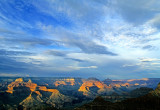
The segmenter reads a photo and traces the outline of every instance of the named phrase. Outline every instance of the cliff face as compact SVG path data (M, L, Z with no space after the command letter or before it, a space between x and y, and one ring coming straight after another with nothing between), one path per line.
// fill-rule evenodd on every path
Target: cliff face
M155 90L147 88L143 88L145 87L138 89L134 90L132 93L139 95L139 93L140 93L144 94L139 96L141 97L133 98L131 98L124 100L120 102L114 102L116 103L109 102L105 100L101 97L99 97L95 98L92 102L85 104L82 106L78 108L75 108L75 110L159 110L160 108L160 84L158 84L157 88ZM146 92L147 90L148 92L148 93Z
M24 86L29 88L31 92L32 91L36 91L35 90L37 86L37 84L33 83L29 81L30 82L24 82L22 78L19 78L15 80L15 81L8 85L8 90L5 92L12 93L14 92L14 88L17 87L23 87Z
M155 96L160 97L160 82L157 86L157 88L153 91L150 93Z
M14 81L16 82L23 82L23 78L19 78Z
M54 84L56 87L59 86L63 86L68 85L73 86L79 83L77 82L76 82L74 78L65 78L67 79L63 79L55 81Z
M30 107L37 107L37 105L44 106L48 105L52 107L61 108L62 108L67 105L81 103L84 101L90 101L88 100L93 99L97 96L102 96L106 99L112 99L114 100L110 100L114 102L123 100L131 96L136 97L143 95L149 92L152 89L142 88L139 87L142 87L147 86L151 87L155 85L156 83L160 81L160 79L142 79L120 80L115 80L107 79L103 81L101 81L95 78L84 79L80 78L32 78L32 80L25 78L24 81L22 78L11 80L9 82L1 83L0 90L3 91L7 91L5 92L0 92L0 107L2 106L9 107L8 110L11 105L16 105L26 109ZM157 85L159 86L155 89L156 90L151 92L152 95L160 97L160 85ZM4 85L4 87L1 86ZM139 88L141 89L135 89Z
M92 80L83 80L83 83L78 90L79 92L83 92L83 96L84 95L91 98L96 97L96 95L100 94L106 91L111 91L112 89L112 87L111 86L107 86L107 85L100 81L94 80L90 79Z
M24 82L22 78L18 78L20 79L16 79L15 81L8 85L8 90L6 92L14 96L18 95L16 94L17 92L20 96L20 94L25 94L27 90L28 92L26 93L29 93L27 97L24 97L23 101L18 104L22 106L21 107L25 108L26 109L32 107L34 108L34 106L47 104L48 106L48 104L53 107L59 108L63 107L64 103L69 102L71 102L73 98L71 97L66 96L62 94L56 89L49 89L45 86L38 86L38 85L34 83L33 84L31 80L27 81L29 82ZM21 95L21 98L23 98L23 95Z
M90 90L90 87L97 87L99 89L103 89L107 86L106 85L99 81L89 80L84 80L82 85L81 86L78 91L86 92Z
M136 85L127 83L127 82L122 83L122 82L115 83L110 80L108 80L108 79L103 82L98 80L90 79L86 80L83 80L83 82L79 89L78 90L79 92L83 92L83 95L88 96L86 97L94 98L98 95L104 95L102 94L110 95L114 92L118 92L120 94L123 92L127 92L136 88L137 87L139 86Z

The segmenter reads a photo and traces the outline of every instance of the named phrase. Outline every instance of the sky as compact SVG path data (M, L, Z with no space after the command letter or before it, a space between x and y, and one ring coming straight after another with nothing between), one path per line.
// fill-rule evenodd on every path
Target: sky
M14 76L47 77L83 77L81 78L95 77L101 79L109 78L114 79L149 78L160 78L160 4L160 0L84 0L1 0L0 3L0 76Z

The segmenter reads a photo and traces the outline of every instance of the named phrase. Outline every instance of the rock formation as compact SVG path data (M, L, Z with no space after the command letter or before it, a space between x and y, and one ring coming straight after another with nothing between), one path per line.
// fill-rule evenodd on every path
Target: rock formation
M19 78L15 80L15 81L8 85L8 90L5 92L12 94L16 93L18 90L18 94L25 94L24 92L28 91L29 93L30 92L29 96L26 98L21 102L18 104L20 105L24 108L26 109L32 107L36 106L37 105L41 105L42 103L45 104L43 103L49 104L53 107L59 108L63 107L64 103L67 102L71 102L73 98L71 97L66 96L62 94L56 89L49 89L45 86L39 86L36 84L31 82L30 78L28 82L24 82L22 78ZM20 91L24 91L23 93ZM29 88L29 91L28 90Z

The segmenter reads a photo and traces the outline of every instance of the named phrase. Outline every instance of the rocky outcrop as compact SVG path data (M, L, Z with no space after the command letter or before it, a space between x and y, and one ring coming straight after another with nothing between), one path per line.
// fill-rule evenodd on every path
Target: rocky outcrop
M155 96L160 97L160 82L157 86L157 88L153 91L150 93Z
M57 81L55 82L54 83L54 84L56 87L62 85L67 85L65 81Z
M116 79L116 82L111 80L112 79L107 79L103 81L100 81L96 79L91 78L93 79L91 79L83 80L83 82L79 89L78 90L78 91L84 93L82 94L88 97L93 98L94 98L98 95L110 95L115 92L117 92L119 94L123 94L123 92L128 92L135 89L139 87L139 84L138 83L132 84L128 83L130 82L124 81L118 81L118 83ZM143 79L146 80L148 79Z
M47 89L47 87L43 86L38 86L38 90L39 90L47 92L58 93L60 92L56 89Z
M14 81L16 82L23 82L23 78L19 78Z
M99 97L95 98L92 102L85 104L82 106L78 108L75 108L75 110L159 110L160 108L160 96L159 98L160 94L159 95L160 91L160 85L159 83L157 87L154 91L150 92L149 91L151 91L151 89L147 88L142 88L134 90L133 93L138 95L141 94L141 95L143 94L144 95L136 98L131 98L118 102L114 102L116 103L109 102L105 100L101 97ZM146 94L146 91L149 92L149 93Z
M18 104L22 106L21 107L25 109L29 109L30 108L38 105L42 105L46 104L51 106L54 107L59 108L63 107L64 103L72 102L73 98L71 97L66 96L62 94L56 89L49 89L45 86L38 86L38 85L34 83L33 84L31 80L27 81L29 82L24 82L22 78L18 78L20 79L16 79L15 81L8 85L8 90L5 92L16 95L16 94L18 90L18 94L25 94L26 91L29 91L26 93L30 93L29 94L27 98L25 97L23 101ZM23 98L22 96L21 98ZM23 91L25 92L22 92Z
M54 84L56 87L62 85L60 86L69 85L74 86L76 83L75 79L73 78L65 78L67 79L63 79L55 81Z
M84 95L88 97L96 97L97 94L100 94L107 90L111 90L113 88L109 86L108 86L102 82L101 81L93 80L83 80L83 84L81 86L78 91L83 92L83 96Z
M95 97L100 95L109 101L115 102L124 100L124 99L136 97L143 95L144 95L149 92L151 97L153 96L158 97L160 96L160 84L154 91L150 92L150 91L152 89L145 88L140 88L140 87L148 86L151 87L155 86L160 79L157 78L153 79L143 79L119 80L115 80L107 79L103 81L101 81L95 78L81 79L83 78L30 78L32 79L24 78L25 79L21 78L16 79L16 80L13 78L10 80L7 79L7 82L3 83L5 88L1 89L0 96L0 108L1 106L2 105L8 107L7 110L11 107L16 107L15 105L21 106L19 107L23 109L28 109L33 108L33 106L37 108L37 105L40 105L40 109L43 105L43 107L47 105L51 107L62 108L67 105L75 103L83 103L83 101L88 101L95 98ZM139 88L141 89L135 89ZM1 81L3 80L2 78ZM5 91L7 92L2 92Z
M5 92L12 93L14 92L14 88L16 87L20 87L24 86L29 88L31 92L32 91L36 91L35 90L37 86L37 84L31 82L31 80L27 81L29 82L24 82L22 78L19 78L15 80L15 81L8 85L8 90Z

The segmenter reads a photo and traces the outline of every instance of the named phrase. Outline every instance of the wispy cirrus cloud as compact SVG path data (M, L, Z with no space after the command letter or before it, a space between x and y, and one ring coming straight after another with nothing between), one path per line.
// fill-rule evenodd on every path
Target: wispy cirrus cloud
M49 50L45 52L48 53L46 54L57 56L65 57L66 55L67 54L61 51L55 50Z
M34 54L26 51L10 51L2 49L0 51L0 56L4 55L2 56L10 55L14 56L15 55L29 55Z
M140 58L140 61L143 62L149 62L156 61L160 61L160 59L154 58Z
M146 0L140 0L142 1L134 0L130 0L132 1L127 0L123 0L119 1L117 0L115 4L115 6L116 6L119 13L120 14L121 14L123 18L129 22L133 23L134 24L142 24L153 18L154 16L158 14L158 12L160 9L158 6L160 3L159 1L155 0L148 1Z
M96 76L94 77L103 76L107 77L107 75L114 78L119 77L124 78L135 77L139 77L141 72L146 73L145 76L153 77L148 73L155 73L155 75L159 76L158 72L159 60L160 59L159 54L160 41L159 36L160 35L159 28L159 9L160 2L156 0L146 1L148 0L113 0L98 0L100 1L93 0L83 1L65 0L60 1L56 0L45 0L34 1L30 0L26 1L22 0L16 0L8 1L0 1L0 66L1 73L9 73L13 72L15 74L21 72L28 73L40 76L48 75L49 76L59 75L59 73L65 73L66 70L70 76L74 76L76 71L81 76ZM94 75L90 73L99 73ZM144 74L141 74L142 78ZM62 74L66 76L68 75ZM97 66L90 66L95 65Z
M96 66L89 66L85 67L75 66L68 66L68 68L79 70L82 69L95 69L99 67Z

